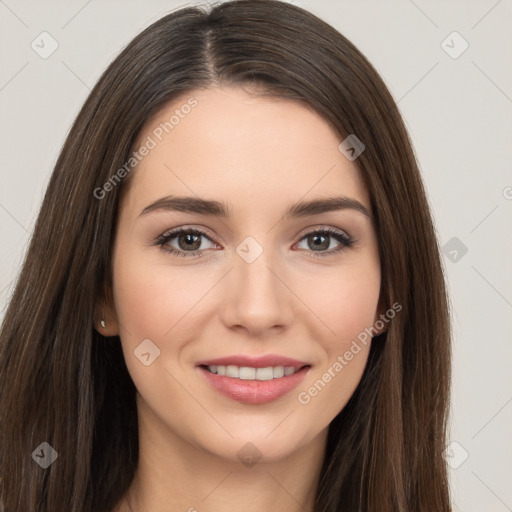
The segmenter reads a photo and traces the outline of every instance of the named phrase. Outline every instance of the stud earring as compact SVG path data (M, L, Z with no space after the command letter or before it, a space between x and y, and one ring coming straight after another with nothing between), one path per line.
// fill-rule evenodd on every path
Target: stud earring
M106 327L105 320L103 319L100 321L101 327L105 328Z

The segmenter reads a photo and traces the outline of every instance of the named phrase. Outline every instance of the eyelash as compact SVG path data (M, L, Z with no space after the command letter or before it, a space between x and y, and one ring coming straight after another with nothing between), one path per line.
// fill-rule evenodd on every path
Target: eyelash
M179 251L173 248L165 247L168 242L179 235L185 233L203 236L211 242L215 243L207 234L200 230L189 228L180 228L173 231L160 235L155 241L154 245L159 246L164 252L172 254L179 257L200 257L204 256L205 250L187 251ZM329 228L323 228L305 233L301 238L299 242L311 235L326 234L337 240L340 244L337 248L326 251L317 252L313 250L311 257L315 258L329 256L338 253L347 248L350 248L356 241L349 236L339 231Z

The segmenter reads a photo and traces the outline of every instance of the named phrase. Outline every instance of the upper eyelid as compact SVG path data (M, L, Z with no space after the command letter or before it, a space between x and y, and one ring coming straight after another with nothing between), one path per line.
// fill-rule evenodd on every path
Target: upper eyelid
M306 231L302 231L301 234L297 235L301 240L305 236L312 233L321 232L330 232L330 235L334 233L344 235L348 238L353 239L349 232L343 229L330 226L319 226L321 227L306 228Z

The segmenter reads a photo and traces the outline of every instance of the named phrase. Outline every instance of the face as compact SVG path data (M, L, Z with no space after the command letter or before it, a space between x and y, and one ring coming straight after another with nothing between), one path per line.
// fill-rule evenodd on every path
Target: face
M225 87L194 91L168 105L147 122L134 147L152 146L134 169L120 206L113 256L113 306L106 312L110 334L120 334L126 364L137 389L137 403L140 422L159 431L180 446L187 446L236 463L250 441L266 460L278 460L325 436L330 422L342 410L358 384L366 364L370 343L354 345L354 341L379 318L380 265L377 241L371 218L370 198L355 164L337 149L342 140L318 114L294 101L256 97L241 88ZM321 201L344 198L342 202L327 204Z

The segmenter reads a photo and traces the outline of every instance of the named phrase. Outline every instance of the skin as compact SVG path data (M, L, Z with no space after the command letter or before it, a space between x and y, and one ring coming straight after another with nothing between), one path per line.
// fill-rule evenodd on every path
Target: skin
M282 219L286 209L296 202L342 195L355 199L371 212L370 199L357 167L337 149L342 140L316 112L292 100L256 97L243 88L225 86L194 91L168 104L145 124L134 147L139 148L150 134L192 95L199 101L196 107L140 161L123 195L114 244L112 305L98 300L97 330L106 336L120 335L126 364L137 389L140 455L135 481L116 511L129 510L128 497L133 511L161 512L170 510L212 512L243 511L312 511L330 422L343 409L361 379L369 351L370 342L306 405L299 403L297 395L311 386L346 352L360 333L375 323L384 310L378 302L381 278L378 245L372 219L358 211L348 208L295 219ZM308 362L312 367L299 387L276 401L258 405L240 403L218 393L198 374L197 361L235 354L263 355L272 353ZM232 214L226 218L172 211L158 211L139 217L142 210L157 199L170 195L196 196L225 202ZM177 257L152 242L159 236L181 226L204 230L201 246L203 256ZM330 236L318 252L305 234L327 228L343 231L357 242L334 254L340 242ZM252 264L245 261L235 250L248 235L254 238L264 251ZM146 367L133 353L144 339L149 339L160 349L160 356ZM263 457L251 468L242 463L236 453L250 441ZM176 237L166 245L186 253L186 245ZM106 328L99 324L103 316Z

